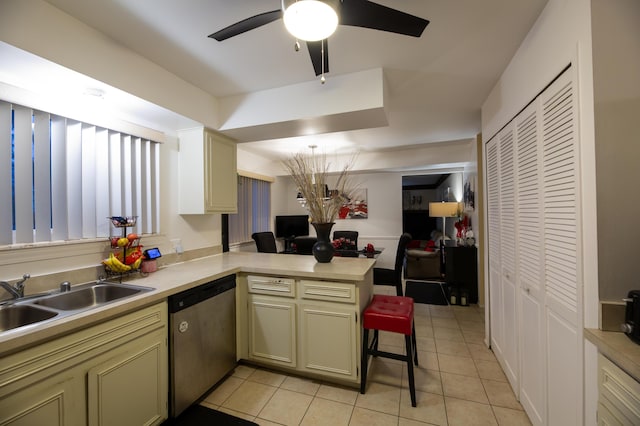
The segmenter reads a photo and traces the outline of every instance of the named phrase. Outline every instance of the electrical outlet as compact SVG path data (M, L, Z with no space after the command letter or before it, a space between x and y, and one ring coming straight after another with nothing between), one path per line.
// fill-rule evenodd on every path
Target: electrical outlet
M171 241L173 249L176 254L182 254L184 250L182 244L181 239L173 239L169 241Z

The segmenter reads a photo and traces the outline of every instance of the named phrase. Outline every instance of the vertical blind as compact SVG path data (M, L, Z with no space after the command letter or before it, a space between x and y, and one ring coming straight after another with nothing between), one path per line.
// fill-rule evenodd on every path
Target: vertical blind
M0 101L0 245L105 237L110 235L109 216L138 216L137 224L131 231L139 233L159 233L159 143L63 117Z
M257 232L270 231L270 182L243 176L238 176L238 214L229 214L229 244L238 243L250 241L252 233Z

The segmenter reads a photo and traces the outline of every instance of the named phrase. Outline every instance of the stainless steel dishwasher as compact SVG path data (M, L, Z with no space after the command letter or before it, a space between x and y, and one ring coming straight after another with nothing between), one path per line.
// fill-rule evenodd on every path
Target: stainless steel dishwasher
M206 392L236 366L235 290L236 284L235 275L230 275L169 297L170 345L170 398L171 404L170 409L171 417L175 417L203 396Z

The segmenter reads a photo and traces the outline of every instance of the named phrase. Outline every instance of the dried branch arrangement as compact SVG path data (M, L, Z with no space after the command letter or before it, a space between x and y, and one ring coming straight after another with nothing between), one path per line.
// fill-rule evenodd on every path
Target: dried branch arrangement
M347 163L338 173L330 174L329 169L330 163L328 163L325 155L313 156L309 157L299 153L281 162L288 173L293 179L298 188L299 194L304 200L304 205L308 210L312 223L330 223L335 221L341 207L351 198L354 188L349 187L349 171L353 164L353 160ZM332 181L330 186L328 180Z

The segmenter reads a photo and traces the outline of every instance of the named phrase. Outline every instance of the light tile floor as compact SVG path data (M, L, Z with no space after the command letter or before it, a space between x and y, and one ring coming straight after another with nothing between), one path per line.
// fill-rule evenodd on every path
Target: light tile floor
M369 374L366 394L362 395L356 389L240 364L232 374L203 400L202 404L254 422L262 426L281 425L364 425L368 426L465 425L531 425L529 419L516 399L492 351L484 345L484 311L476 306L463 307L416 304L415 317L419 363L415 370L417 407L411 407L406 374L406 365L402 362L381 358L374 358ZM403 352L404 337L391 333L380 333L380 349L392 352Z

